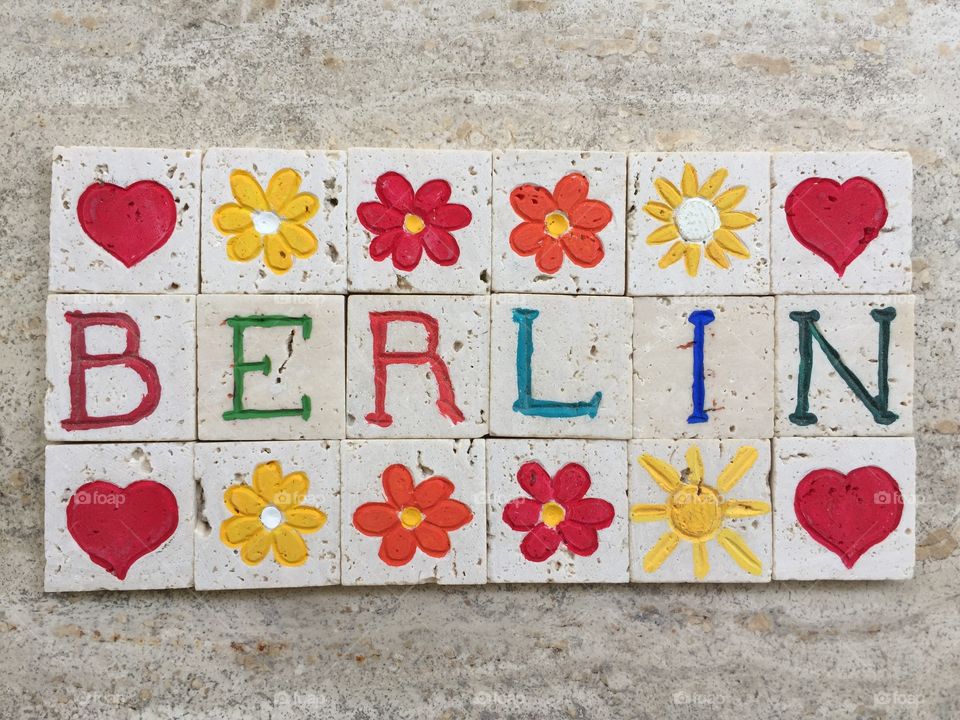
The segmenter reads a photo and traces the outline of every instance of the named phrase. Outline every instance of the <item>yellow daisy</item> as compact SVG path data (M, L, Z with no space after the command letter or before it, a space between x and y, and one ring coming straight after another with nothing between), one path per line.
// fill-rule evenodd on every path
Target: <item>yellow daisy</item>
M683 258L687 273L691 276L697 276L702 251L717 267L728 269L731 265L728 255L741 259L750 258L750 252L734 231L746 228L757 222L755 214L734 210L747 194L747 187L742 185L731 187L721 193L720 189L728 174L727 169L719 168L700 186L694 166L688 163L684 167L680 189L665 178L658 178L653 184L664 202L652 201L643 206L645 212L663 223L647 237L647 245L672 244L659 262L659 268L665 268Z
M705 578L709 571L707 542L715 539L739 566L750 574L761 575L762 563L751 550L742 536L734 530L723 526L724 519L750 517L770 513L770 504L759 500L743 500L725 499L724 495L736 485L757 460L759 451L749 446L741 447L719 475L715 487L705 484L703 461L698 447L692 445L685 455L688 467L686 480L668 463L645 453L638 460L657 485L670 495L664 504L634 504L629 511L633 522L666 521L670 529L662 535L656 544L643 558L644 572L653 573L661 566L683 540L692 544L694 576L698 579Z
M314 255L318 246L317 238L305 225L319 210L319 200L314 194L298 192L302 179L298 172L288 167L276 172L270 179L265 192L254 176L246 170L233 170L230 176L230 186L236 202L219 205L213 216L213 224L220 233L229 237L226 248L228 257L236 262L248 262L263 253L265 264L276 274L286 273L292 266L294 257L304 259Z
M227 489L224 495L224 503L232 515L221 524L220 535L222 542L230 548L240 548L240 557L248 565L257 565L264 559L272 546L275 561L284 566L298 566L307 562L308 550L301 534L315 532L324 526L328 516L319 509L302 504L309 487L308 476L302 472L294 472L283 477L280 462L272 461L255 466L252 486L245 484L235 485Z

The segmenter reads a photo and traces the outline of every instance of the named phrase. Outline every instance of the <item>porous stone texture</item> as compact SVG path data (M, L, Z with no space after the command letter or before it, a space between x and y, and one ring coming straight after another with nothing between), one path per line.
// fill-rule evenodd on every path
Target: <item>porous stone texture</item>
M203 154L203 216L201 230L201 283L203 293L346 293L346 153L320 150L295 150L240 148L209 148ZM221 205L238 202L231 190L230 176L234 170L250 172L265 192L276 172L287 169L295 170L302 179L297 193L309 193L319 200L318 210L309 220L299 224L317 238L317 250L308 258L294 257L292 267L279 275L266 264L263 252L247 262L234 261L227 255L227 242L232 235L219 232L213 222L214 213ZM298 206L286 215L274 213L260 229L265 233L273 228L268 221L298 219Z
M782 436L905 436L913 434L915 315L915 296L885 295L881 296L777 296L776 301L776 434ZM816 339L812 339L812 369L809 387L809 411L817 420L807 425L802 417L791 418L798 410L800 367L800 322L790 318L790 313L817 311L819 316L815 323L826 342L839 354L839 358L864 386L871 397L879 396L879 367L880 323L871 316L871 311L892 307L897 315L889 323L889 347L887 373L889 395L886 410L897 418L879 422L835 369Z
M347 196L348 286L351 292L481 294L489 292L491 265L491 152L479 150L465 151L374 148L351 148L348 152L349 175ZM471 215L469 225L450 231L459 247L459 258L449 266L440 266L424 252L414 270L403 270L394 265L392 255L380 260L370 258L371 240L380 233L363 228L356 210L361 203L386 201L377 192L377 179L388 172L400 174L409 182L415 194L430 180L444 180L449 185L450 195L446 202L467 207ZM430 217L417 218L422 222L431 223ZM404 222L412 214L405 213Z
M347 341L347 435L353 438L429 438L480 437L487 433L488 419L490 338L490 299L486 296L421 296L351 295L349 299ZM383 319L383 347L378 346L372 326L377 316ZM378 378L383 381L384 402L381 414L376 398ZM420 357L410 362L396 362L393 353L411 353ZM384 358L385 365L378 372L376 357ZM456 407L447 407L448 399Z
M917 494L916 475L916 456L913 438L778 438L774 440L773 469L774 529L774 579L779 580L901 580L913 577L917 549L916 526L917 506L923 499ZM849 473L863 467L880 468L893 478L900 491L900 498L884 487L859 493L853 503L844 502L839 484L833 488L830 497L835 507L828 513L835 522L828 527L815 526L813 531L832 539L850 537L850 532L843 529L845 515L839 508L854 505L858 517L870 512L873 506L894 503L903 505L899 521L886 537L865 551L849 569L836 553L818 541L798 520L795 506L798 486L810 472L827 468L847 476L842 487L849 492L858 485L857 478ZM876 520L856 529L853 538L869 533L882 522Z
M47 383L44 422L47 439L58 441L136 441L193 440L196 436L196 398L194 393L196 366L196 302L193 296L123 295L49 295L46 304L46 373ZM151 411L153 390L143 378L156 382L156 405ZM76 399L71 389L71 375L75 375ZM73 336L78 338L77 348L71 349ZM84 417L81 398L88 417Z
M490 433L497 436L628 439L631 431L632 399L631 367L632 303L629 298L579 297L499 294L493 296L491 314ZM539 312L532 320L531 390L532 399L566 403L595 403L597 393L601 394L594 416L582 413L574 416L551 415L551 409L525 414L514 408L521 392L518 386L518 357L521 327L514 314L515 309Z
M341 545L343 558L342 581L344 585L481 584L486 583L486 473L485 440L348 440L341 443L342 485ZM472 517L465 525L447 532L450 548L441 558L425 553L417 537L415 555L404 565L389 565L379 555L383 537L360 533L354 518L357 509L368 503L386 503L394 498L388 496L381 476L392 465L402 465L410 472L415 488L411 505L422 510L421 524L431 525L431 509L436 508L437 497L431 493L420 494L416 491L425 480L436 477L447 478L455 488L449 499L465 504L472 512ZM402 517L403 505L398 511L398 522ZM404 531L416 533L416 528Z
M243 589L335 585L340 583L340 452L339 441L302 441L199 443L195 445L194 475L202 491L195 545L195 587L199 590ZM241 549L229 547L221 538L222 525L232 514L225 503L225 491L236 485L253 486L253 474L258 465L278 461L284 478L293 473L304 473L310 484L298 505L318 509L326 515L325 523L316 531L300 533L308 551L306 563L298 566L286 566L277 562L273 550L256 565L247 564L240 556ZM274 524L276 519L266 515L267 524Z
M771 437L773 433L774 364L773 297L665 297L661 298L637 298L634 302L633 373L633 434L638 438L725 437ZM691 422L695 414L693 394L695 325L688 320L695 311L711 311L714 318L703 327L703 369L705 422ZM709 316L704 316L696 321L705 323Z
M54 147L49 220L49 288L51 292L147 293L198 293L199 260L200 150L100 147ZM158 248L129 267L93 240L85 231L78 218L78 200L88 187L100 184L110 184L125 188L141 181L153 181L168 190L176 208L176 220L168 239ZM109 203L109 211L117 208Z
M297 295L201 295L198 299L197 375L198 433L201 440L337 439L344 437L344 385L345 381L344 300L343 296ZM242 329L242 348L235 347L238 327L227 324L233 318L262 319L267 325L248 325ZM242 405L237 409L235 401L238 362L259 365L242 374ZM224 415L238 411L291 411L279 416Z
M193 585L193 554L195 518L195 487L191 474L193 443L132 443L128 444L68 444L47 446L45 455L44 498L44 521L45 555L44 590L48 592L106 590L132 590L186 588ZM69 532L66 508L75 494L80 504L124 504L126 496L89 490L77 495L77 490L88 483L103 481L125 489L133 483L149 479L166 487L176 499L178 516L175 531L161 544L132 563L123 580L95 563ZM137 545L141 528L133 527L124 542Z
M0 2L11 35L0 47L0 87L4 94L0 223L0 458L0 542L4 560L0 567L0 702L14 714L104 720L125 716L233 718L242 715L423 718L464 717L758 720L792 716L937 719L960 716L960 680L953 670L960 638L960 555L956 509L960 396L952 379L960 377L955 301L960 288L960 173L960 82L955 34L960 15L957 3L880 0L874 2L594 3L547 0L298 3L263 0L139 4L81 0L55 4ZM916 575L910 582L788 584L420 587L406 588L335 587L313 590L42 595L42 412L51 147L58 145L182 146L315 147L596 148L610 151L823 150L846 149L909 150L914 161L914 291L918 297L915 429L920 472Z
M743 439L711 440L643 440L630 442L629 501L631 509L637 504L664 506L666 518L639 522L630 518L630 578L632 582L660 583L665 582L770 582L772 566L772 516L770 510L770 473L771 461L769 440ZM644 559L665 534L689 526L689 512L695 512L699 497L703 511L710 512L713 508L707 497L723 503L734 501L758 501L767 505L769 511L747 517L736 517L724 513L718 531L732 530L760 562L760 574L748 573L720 543L715 535L704 540L709 570L703 578L696 578L694 572L694 541L689 534L680 537L679 544L658 568L647 571ZM682 491L668 494L639 462L640 456L647 455L667 463L679 473L683 483L699 486L691 476L687 453L694 447L699 450L703 465L702 488L695 495ZM728 491L719 490L718 480L742 448L751 448L757 452L756 459Z
M772 165L773 194L772 199L771 245L772 261L771 276L773 292L778 294L837 293L909 293L911 288L912 211L913 167L909 153L848 152L774 153ZM788 197L800 183L811 178L821 178L836 181L841 187L830 186L829 194L841 196L826 215L818 213L818 217L828 217L846 212L866 223L878 234L840 274L828 262L800 243L790 228L784 208ZM851 178L866 178L881 190L887 214L886 221L881 228L873 228L868 213L859 202L847 207L843 206L842 185ZM849 217L838 217L841 228ZM800 200L814 206L816 200Z
M629 295L761 295L770 292L770 154L762 152L717 153L695 152L645 152L630 154L628 160L627 286ZM724 251L728 268L719 267L707 258L707 248L715 239L714 231L729 225L750 256L744 258ZM678 241L699 249L700 257L696 275L690 276L682 257L663 269L659 265L661 260ZM741 223L723 218L724 212L751 213L758 221L738 229ZM668 181L679 194L669 201L654 187L659 178ZM736 204L728 205L723 194L735 187L746 187L746 195ZM695 187L683 189L682 180L687 163L696 169ZM643 209L650 202L658 203L668 215L661 219L653 217ZM673 227L675 232L655 238L655 245L647 242L652 233L663 227ZM706 187L717 171L728 172L719 187Z
M581 293L618 296L624 292L625 272L626 157L623 153L547 150L498 150L493 156L493 291L499 292ZM512 206L511 195L518 186L531 185L545 188L554 204L559 201L555 189L562 178L574 173L584 176L590 185L586 197L561 194L559 199L567 208L549 206L547 216L559 209L568 225L567 232L556 239L564 250L563 264L556 273L539 270L535 255L521 256L511 246L511 234L519 224L531 221ZM585 267L582 257L577 263L566 249L565 236L581 236L584 230L598 237L603 248L602 259L592 267ZM596 211L584 211L579 215L569 213L584 200L604 202L612 212L610 221L600 229L591 221Z
M625 583L628 579L627 443L615 441L491 439L487 441L488 576L491 583ZM610 525L596 530L598 542L596 550L588 555L576 554L568 548L566 540L562 540L554 553L542 561L529 560L521 551L521 544L529 530L515 530L504 521L504 508L517 498L534 499L518 482L518 472L526 463L538 463L553 480L566 465L575 464L586 470L590 481L583 497L601 499L613 506L614 516ZM570 519L566 511L560 525L553 526L564 538L562 523ZM542 511L537 528L550 518ZM552 493L550 502L562 500Z

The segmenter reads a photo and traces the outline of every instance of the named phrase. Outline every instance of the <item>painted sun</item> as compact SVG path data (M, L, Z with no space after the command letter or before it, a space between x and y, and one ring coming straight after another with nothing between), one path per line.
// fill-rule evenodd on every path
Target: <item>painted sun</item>
M658 486L669 495L663 504L634 504L629 511L633 522L666 521L669 528L643 558L644 572L653 573L668 559L682 540L692 545L694 577L704 579L710 571L707 543L714 539L743 570L753 575L761 575L763 565L738 532L724 525L725 519L751 517L770 513L770 503L758 500L729 499L725 497L752 467L760 454L754 447L742 446L717 477L715 487L705 483L703 461L698 447L692 445L686 454L687 470L685 477L667 462L647 454L640 457L639 462Z
M658 263L662 270L682 259L689 276L697 276L702 254L720 269L729 269L731 265L730 257L745 259L750 257L750 251L735 232L753 225L758 219L753 213L735 210L746 196L748 189L742 184L720 191L729 173L725 168L716 169L701 185L694 165L687 163L684 167L679 190L669 179L657 178L653 185L663 201L649 201L643 208L646 213L663 224L647 236L646 244L656 246L672 243Z

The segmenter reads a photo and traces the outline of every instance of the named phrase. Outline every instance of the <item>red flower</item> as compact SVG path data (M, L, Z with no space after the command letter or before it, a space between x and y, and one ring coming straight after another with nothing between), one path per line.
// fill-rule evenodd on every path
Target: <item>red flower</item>
M515 227L510 236L510 247L520 256L536 255L536 266L544 273L553 274L561 268L565 254L576 265L587 268L595 267L604 257L603 245L596 233L604 228L612 219L612 211L605 202L587 199L589 181L581 173L569 173L558 182L552 194L544 187L528 184L520 185L512 191L510 197L511 206L525 221Z
M431 557L442 558L450 549L449 533L472 521L473 515L469 507L458 501L449 499L456 487L445 477L431 477L415 486L410 472L404 465L396 464L386 468L381 477L387 503L365 503L354 512L353 523L357 530L368 536L383 537L378 555L385 564L401 567L410 561L418 548Z
M402 175L393 171L382 174L376 181L376 194L381 202L364 202L357 207L357 216L363 227L375 235L369 247L370 258L381 261L392 255L393 264L398 270L409 272L418 266L424 250L432 261L441 266L451 266L459 259L460 251L458 243L450 232L466 227L472 220L471 211L464 205L449 203L452 188L446 180L436 179L426 181L415 194L411 183Z
M521 552L526 559L535 562L545 561L555 553L562 541L570 552L582 556L591 556L599 546L597 530L609 527L614 519L614 506L604 499L584 497L591 484L589 473L579 464L568 464L561 468L552 479L538 462L529 462L522 465L517 474L518 483L532 498L517 498L506 504L503 513L503 520L514 531L528 531L520 545Z

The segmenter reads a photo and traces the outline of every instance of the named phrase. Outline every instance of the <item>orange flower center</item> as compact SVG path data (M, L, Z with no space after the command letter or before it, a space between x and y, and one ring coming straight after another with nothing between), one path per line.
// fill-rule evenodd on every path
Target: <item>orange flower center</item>
M545 217L545 231L554 238L558 238L570 230L570 223L566 214L560 211L556 211L549 214Z
M425 227L425 223L420 216L413 214L406 214L405 216L403 225L405 230L409 233L416 234L420 233Z
M550 528L556 527L565 518L565 511L563 507L557 503L551 501L543 505L541 509L541 521Z
M416 507L409 506L402 509L399 516L401 524L405 529L412 530L419 526L424 521L424 514Z

